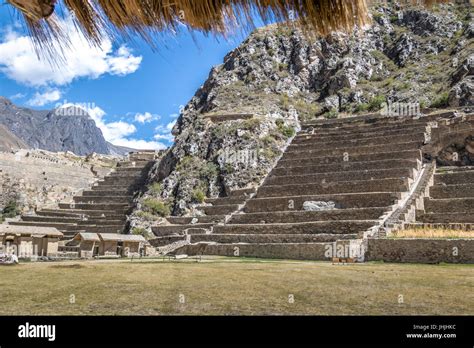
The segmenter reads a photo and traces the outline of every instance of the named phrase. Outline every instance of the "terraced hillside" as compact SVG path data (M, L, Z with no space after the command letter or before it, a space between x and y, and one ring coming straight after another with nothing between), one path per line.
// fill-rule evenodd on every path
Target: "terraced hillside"
M465 167L441 167L437 168L434 178L433 186L429 187L429 196L424 198L424 210L417 211L417 223L411 225L411 227L423 227L453 229L474 229L474 167L467 166Z
M88 190L83 191L81 196L74 197L74 203L59 203L58 209L44 209L36 211L34 215L21 215L21 221L8 222L12 225L28 226L55 227L64 234L64 239L71 239L77 232L123 233L126 228L126 215L132 207L133 194L143 183L150 167L154 162L155 152L140 152L131 154L128 160L119 162L115 170Z
M230 196L208 201L213 205L202 207L207 216L170 218L171 226L156 227L154 231L159 237L154 242L159 245L186 239L188 244L177 250L181 253L302 259L325 259L335 255L326 253L350 241L360 246L366 238L376 236L387 220L408 202L420 181L424 166L423 147L433 141L431 135L438 122L450 123L463 118L456 112L437 113L418 117L383 117L379 115L370 115L305 123L256 194L248 196ZM423 218L430 219L430 213L451 204L451 211L457 211L460 206L470 206L463 213L472 212L473 206L469 199L456 197L453 201L438 202L431 198L426 200L427 213ZM458 170L458 174L444 174L458 177L465 185L472 170ZM460 191L469 192L458 187L452 190L455 197ZM436 174L436 182L442 182L443 174ZM435 185L432 192L440 189ZM446 215L448 221L452 216Z

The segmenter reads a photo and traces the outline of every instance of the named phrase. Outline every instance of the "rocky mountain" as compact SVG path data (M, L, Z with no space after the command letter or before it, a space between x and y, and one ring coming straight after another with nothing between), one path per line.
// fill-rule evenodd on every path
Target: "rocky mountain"
M48 111L39 111L17 106L6 98L0 97L0 124L6 128L14 135L28 145L29 148L45 150L55 152L71 151L77 155L87 155L92 153L122 155L129 151L127 149L118 147L106 142L101 131L89 115L82 109L73 107L69 107Z
M154 167L149 178L150 188L137 203L138 220L142 222L150 217L143 201L153 199L169 207L173 215L195 215L195 203L202 202L202 197L215 197L231 190L253 186L265 177L301 121L319 118L345 117L356 114L380 111L395 104L401 116L405 110L470 105L474 105L474 24L472 8L468 1L439 5L429 10L411 6L400 7L395 1L371 7L373 23L370 27L357 29L350 33L338 32L323 38L310 37L290 25L271 25L257 30L236 49L229 53L222 64L213 68L207 80L183 110L173 131L176 141L163 160ZM226 122L223 116L231 114L254 114L252 118L229 117Z
M11 133L5 126L1 125L0 126L0 152L8 152L14 150L23 149L27 149L30 147L20 139Z

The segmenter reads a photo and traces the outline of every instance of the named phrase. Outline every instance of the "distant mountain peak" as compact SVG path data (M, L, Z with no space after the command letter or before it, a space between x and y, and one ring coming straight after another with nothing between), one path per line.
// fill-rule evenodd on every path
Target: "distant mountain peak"
M82 156L94 153L110 155L124 155L129 152L129 149L114 146L107 142L102 133L88 113L82 106L71 104L67 104L53 110L45 110L41 111L20 107L18 107L5 97L0 97L0 125L4 126L6 130L20 140L29 148L45 150L55 152L64 152L69 151Z

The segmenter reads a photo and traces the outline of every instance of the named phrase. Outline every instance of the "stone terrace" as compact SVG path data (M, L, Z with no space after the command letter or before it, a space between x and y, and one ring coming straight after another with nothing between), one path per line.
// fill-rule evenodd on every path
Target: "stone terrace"
M369 115L340 119L318 121L304 124L301 131L297 134L276 166L254 196L244 201L235 201L232 197L220 198L210 207L206 208L206 213L211 217L200 217L197 221L206 223L205 229L194 229L190 227L186 231L189 244L177 251L190 255L200 254L301 259L327 259L326 251L338 243L345 244L349 241L361 242L376 227L381 225L386 217L391 214L408 194L421 168L423 159L421 149L430 139L432 121L455 116L453 112L415 117L384 117L376 115ZM193 218L175 218L177 222L189 224ZM227 215L226 219L215 220L215 216ZM238 204L243 204L242 210Z
M74 203L59 203L58 209L44 209L36 211L36 215L22 215L21 221L12 222L8 224L21 226L55 227L64 234L64 239L71 239L77 232L111 233L122 233L126 228L126 215L132 207L133 193L142 185L151 166L154 162L155 152L138 152L130 154L127 161L119 162L115 170L110 174L104 177L104 180L98 182L88 190L83 191L81 196L74 196Z
M417 223L410 224L405 227L425 227L436 228L459 229L474 229L474 167L438 167L434 175L433 185L429 189L429 196L424 198L424 210L418 210L416 214Z

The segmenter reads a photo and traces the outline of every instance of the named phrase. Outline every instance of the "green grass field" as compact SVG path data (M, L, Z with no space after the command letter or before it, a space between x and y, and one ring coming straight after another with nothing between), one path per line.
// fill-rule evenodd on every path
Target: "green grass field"
M166 262L155 260L74 261L50 263L24 263L17 266L0 267L0 315L260 315L386 315L393 314L474 315L474 309L474 265L429 265L373 263L342 265L320 262L274 261L266 260L221 258L208 258L200 262L188 260Z

